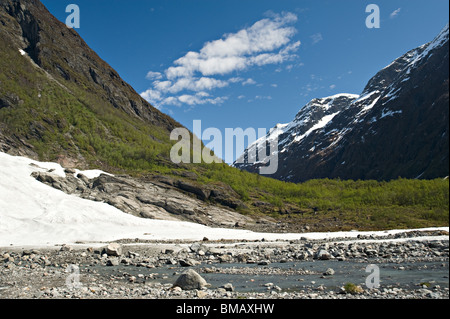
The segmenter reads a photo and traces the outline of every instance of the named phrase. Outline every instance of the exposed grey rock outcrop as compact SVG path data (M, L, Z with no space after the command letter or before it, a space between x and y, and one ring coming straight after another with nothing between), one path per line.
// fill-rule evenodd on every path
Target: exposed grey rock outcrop
M212 192L204 191L205 188L184 182L172 181L172 185L155 181L142 181L126 176L115 176L104 174L90 180L82 174L76 174L72 171L66 170L66 176L62 177L50 171L41 170L32 173L32 177L41 182L66 193L76 195L86 199L108 203L124 212L138 217L154 219L190 221L210 226L233 227L237 224L242 225L254 224L254 220L226 208L211 204L194 197L194 195L203 195L198 197L205 198L211 196ZM192 194L192 197L176 188L178 184L182 184L184 190Z

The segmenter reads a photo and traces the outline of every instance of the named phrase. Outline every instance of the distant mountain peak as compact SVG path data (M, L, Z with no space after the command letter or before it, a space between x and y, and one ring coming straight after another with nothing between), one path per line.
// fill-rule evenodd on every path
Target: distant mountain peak
M449 168L448 132L449 108L448 44L449 38L449 26L448 23L432 41L408 52L381 70L369 80L361 95L347 94L339 94L327 97L313 99L299 111L292 122L282 125L278 125L265 137L250 145L234 166L253 172L257 172L258 164L253 164L246 158L246 154L255 147L263 146L265 139L279 138L278 160L279 170L272 177L288 181L298 182L316 178L370 179L387 180L401 176L409 178L431 178L447 176Z

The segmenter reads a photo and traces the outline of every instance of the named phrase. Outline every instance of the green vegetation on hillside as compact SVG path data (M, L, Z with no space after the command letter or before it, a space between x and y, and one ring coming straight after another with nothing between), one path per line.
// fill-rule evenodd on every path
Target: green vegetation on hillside
M42 160L56 161L61 155L76 158L81 154L83 161L91 165L109 169L129 171L140 170L153 170L158 166L165 167L172 143L167 133L162 129L126 115L123 111L112 108L100 99L96 98L95 92L88 92L69 82L63 82L65 87L55 80L50 79L48 75L30 64L25 57L20 56L15 50L8 50L4 47L0 61L0 69L7 69L10 62L15 65L15 74L0 73L0 96L8 96L13 92L14 96L20 97L20 102L13 106L0 109L0 118L2 123L6 124L8 134L26 138L27 142L34 146L34 150Z
M266 205L265 213L279 220L290 220L306 224L323 224L323 228L348 230L353 228L378 230L393 228L412 228L438 226L449 226L449 179L421 180L400 179L389 181L373 181L331 180L327 179L313 180L298 184L284 182L231 168L225 165L215 165L203 165L200 181L204 183L214 183L221 181L231 186L241 197L245 202L250 204L256 201L262 201L271 205ZM242 210L243 213L253 213L254 209L250 207Z

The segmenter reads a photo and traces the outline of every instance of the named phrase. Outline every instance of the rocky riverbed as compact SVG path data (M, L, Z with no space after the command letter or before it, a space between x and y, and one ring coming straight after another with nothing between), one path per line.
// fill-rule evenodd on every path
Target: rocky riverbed
M337 238L330 240L313 240L304 238L296 241L211 241L206 238L201 242L169 241L142 242L129 240L114 243L65 245L42 248L0 248L0 298L53 298L112 299L116 298L213 299L267 299L272 298L295 299L344 299L353 298L386 299L397 298L420 299L429 298L436 299L449 298L449 246L448 233L440 231L426 232L408 232L382 237ZM368 288L365 279L372 273L366 271L367 265L376 265L379 270L379 288Z

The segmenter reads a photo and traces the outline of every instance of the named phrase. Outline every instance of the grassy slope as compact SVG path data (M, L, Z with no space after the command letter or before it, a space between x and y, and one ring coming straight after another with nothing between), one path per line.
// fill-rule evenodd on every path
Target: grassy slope
M297 184L283 182L223 166L215 165L204 169L201 175L201 181L205 183L214 183L220 180L231 186L249 205L256 202L262 201L266 203L263 207L259 206L258 210L280 221L310 225L315 229L324 231L337 230L364 229L377 230L396 228L412 228L438 226L449 226L449 179L421 180L398 179L387 182L370 181L347 181L323 179ZM255 214L255 208L251 205L248 209L242 209L242 213Z

